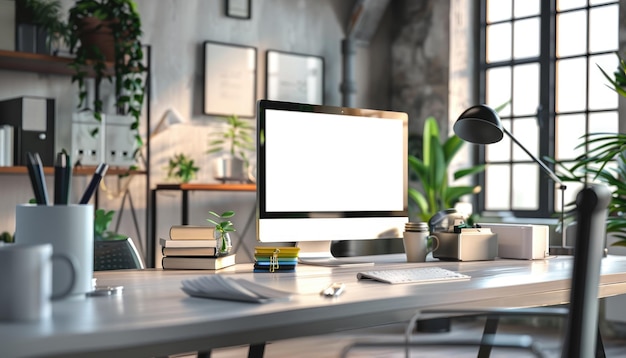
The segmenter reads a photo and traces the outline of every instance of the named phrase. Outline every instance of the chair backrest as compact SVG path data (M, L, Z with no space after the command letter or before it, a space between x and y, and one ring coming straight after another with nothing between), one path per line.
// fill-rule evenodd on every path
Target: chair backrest
M598 330L598 291L600 276L601 262L604 255L607 209L612 194L605 185L593 185L583 189L578 193L576 201L577 218L576 241L574 248L574 256L568 322L566 326L562 357L593 357L595 353L596 341Z
M114 240L94 241L94 271L125 269L142 269L145 267L137 249L131 238L127 238L119 240Z

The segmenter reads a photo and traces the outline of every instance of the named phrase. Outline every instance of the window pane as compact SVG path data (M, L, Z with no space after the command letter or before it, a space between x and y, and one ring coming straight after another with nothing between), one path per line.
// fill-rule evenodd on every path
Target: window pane
M612 3L616 3L618 1L614 0L590 0L589 3L591 5L596 5Z
M618 44L618 36L619 32L618 27L618 21L619 9L617 4L614 5L606 6L591 9L589 24L590 52L611 51L617 50Z
M537 210L539 205L538 194L538 173L539 167L535 162L530 164L517 164L513 165L513 198L512 209L517 210Z
M513 124L513 128L512 135L532 154L536 157L538 157L539 147L539 132L536 118L531 118L516 119ZM526 161L533 160L518 145L513 145L513 161Z
M576 11L571 13L559 14L557 16L557 38L556 42L557 46L557 57L562 57L582 54L586 53L587 47L586 38L587 40L587 26L586 11Z
M487 22L492 22L504 20L511 18L512 7L511 0L493 0L491 1L487 1L487 7L486 5L487 15Z
M584 110L586 103L586 88L587 84L586 67L586 63L585 58L574 58L576 59L561 60L557 61L556 70L557 75L556 86L556 106L557 112L572 111L577 111Z
M617 133L619 132L618 117L617 111L613 112L593 113L589 115L589 133L595 133L604 132Z
M611 78L615 69L617 68L619 59L614 54L606 54L608 55L591 56L589 60L590 77L589 90L589 110L610 109L617 108L618 104L618 94L612 89L612 85L610 83L602 73L598 67L602 68Z
M511 23L502 23L504 24L490 25L487 28L487 36L486 57L488 63L507 60L511 59Z
M557 0L557 7L558 11L561 11L571 9L578 8L586 6L586 0Z
M485 146L485 154L487 162L498 162L510 161L511 155L511 142L510 138L505 134L501 141ZM511 132L511 125L510 120L502 120L502 126Z
M540 39L539 35L540 27L540 23L539 18L529 18L531 19L522 20L514 22L514 58L518 59L519 58L538 57L540 52Z
M505 67L501 67L489 69L486 72L486 102L494 108L495 108L511 100L511 67L507 66ZM510 106L506 106L499 114L501 116L510 116Z
M485 173L485 210L510 210L510 205L509 199L510 197L510 165L494 165L492 164L487 166Z
M514 4L514 17L518 18L523 17L537 15L540 13L540 4L539 0L517 0Z
M517 66L513 67L513 112L515 116L530 115L536 114L539 101L539 65L535 63Z
M584 153L584 148L575 149L575 147L583 141L579 138L585 134L585 116L582 114L576 114L574 115L562 115L556 116L555 158L558 160L562 160L573 159Z

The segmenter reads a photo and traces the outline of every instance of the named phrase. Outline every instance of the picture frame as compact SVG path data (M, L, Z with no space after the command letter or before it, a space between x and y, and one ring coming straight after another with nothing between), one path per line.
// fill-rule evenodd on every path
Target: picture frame
M225 0L225 8L226 16L229 17L241 19L251 19L251 0Z
M269 100L322 105L324 101L324 58L320 56L292 53L274 50L268 50L266 53L266 98Z
M255 116L256 90L257 64L257 48L248 46L209 41L205 41L203 45L204 55L204 81L203 108L204 114L211 115L227 116L234 115L251 118Z

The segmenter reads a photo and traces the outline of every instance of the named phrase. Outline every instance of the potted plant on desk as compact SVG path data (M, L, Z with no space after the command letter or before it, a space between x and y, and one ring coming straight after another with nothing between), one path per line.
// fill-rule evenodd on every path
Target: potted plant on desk
M217 247L217 251L218 255L227 255L231 253L232 247L232 241L229 233L236 231L233 223L229 219L235 215L235 211L227 211L221 214L217 214L217 213L213 211L209 211L209 214L215 218L215 220L210 218L206 219L209 222L215 225L215 237L218 242Z
M226 118L227 127L222 131L215 132L210 134L209 148L206 152L210 154L223 153L220 157L215 159L214 173L214 177L222 182L231 181L236 181L247 182L249 177L248 173L249 165L248 152L255 150L254 141L252 135L254 127L244 120L239 119L235 114Z
M199 167L194 165L194 160L182 153L181 154L177 154L170 158L168 163L167 170L167 177L172 178L181 182L182 183L187 183L196 177Z

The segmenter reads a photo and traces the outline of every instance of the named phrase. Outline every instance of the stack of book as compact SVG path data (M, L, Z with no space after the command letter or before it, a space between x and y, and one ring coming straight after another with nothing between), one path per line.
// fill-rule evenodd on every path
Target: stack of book
M235 254L223 256L218 256L217 245L217 241L214 237L215 228L206 226L179 225L170 227L169 238L161 238L160 241L162 248L162 267L165 269L191 269L218 270L235 264Z
M254 272L277 272L294 271L298 261L298 255L300 248L296 247L255 247L255 257Z

